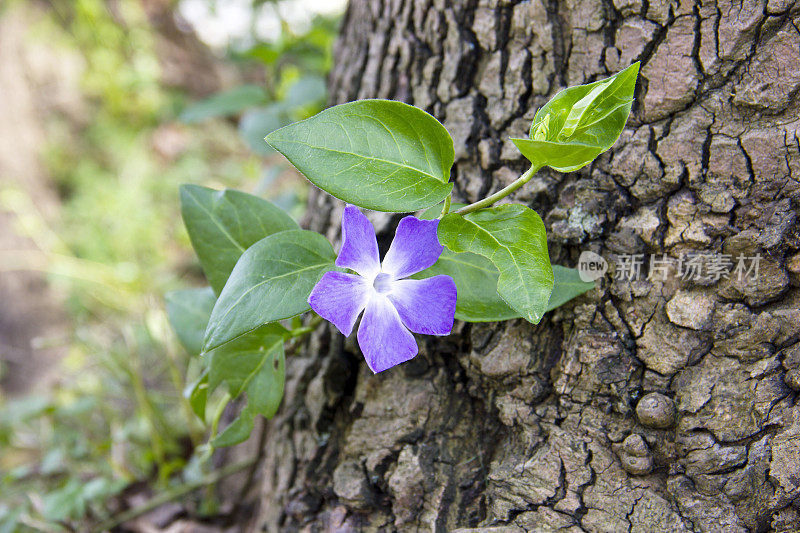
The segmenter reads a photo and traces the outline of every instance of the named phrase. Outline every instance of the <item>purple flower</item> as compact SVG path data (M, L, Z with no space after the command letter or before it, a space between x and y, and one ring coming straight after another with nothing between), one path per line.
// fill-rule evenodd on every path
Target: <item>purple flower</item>
M326 273L311 291L308 302L315 312L335 325L342 334L349 336L359 315L365 311L357 335L359 345L371 370L377 373L413 358L419 351L412 332L442 336L450 333L453 325L457 294L456 285L451 277L444 275L435 276L422 280L402 279L434 265L443 250L436 235L438 220L421 220L409 215L400 221L395 237L381 264L374 228L364 214L354 205L346 205L342 223L342 246L336 261L337 266L354 270L357 275L333 271Z

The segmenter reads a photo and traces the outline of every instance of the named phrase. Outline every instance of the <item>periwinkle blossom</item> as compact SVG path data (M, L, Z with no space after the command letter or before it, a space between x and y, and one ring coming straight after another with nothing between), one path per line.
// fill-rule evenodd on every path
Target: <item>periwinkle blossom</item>
M360 314L365 311L357 335L359 345L371 370L377 373L409 360L418 354L417 342L411 332L441 336L450 334L453 325L457 294L456 286L451 276L439 275L420 280L404 279L433 265L439 257L443 249L437 238L437 220L421 220L409 215L400 221L393 241L381 264L374 228L364 214L354 205L346 205L342 221L342 246L335 265L352 270L357 274L328 271L315 286L307 300L312 309L335 326L344 336L349 336Z

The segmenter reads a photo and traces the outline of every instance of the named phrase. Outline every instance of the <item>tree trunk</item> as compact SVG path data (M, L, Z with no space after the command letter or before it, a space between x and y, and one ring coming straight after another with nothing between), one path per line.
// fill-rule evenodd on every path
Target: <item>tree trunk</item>
M81 68L80 58L63 48L34 42L31 35L43 15L40 5L15 2L13 6L0 4L0 117L0 202L0 335L0 395L18 395L45 390L59 379L58 363L67 353L65 340L68 336L68 319L63 307L64 294L48 285L45 274L32 269L41 269L48 262L41 243L51 243L50 234L39 229L57 220L60 207L58 196L40 159L43 148L48 142L48 117L58 114L71 120L85 117L85 107L78 90Z
M619 266L626 254L643 254L642 275L636 280L603 277L598 288L550 314L537 326L518 320L495 324L458 324L449 338L422 337L417 359L379 375L371 375L354 342L327 328L287 362L286 396L280 413L269 425L258 525L268 530L451 531L461 528L507 526L493 531L738 531L794 528L800 519L800 407L795 406L800 382L800 268L798 94L800 86L800 6L785 0L733 5L729 0L663 3L638 0L503 1L353 0L344 19L332 77L332 103L373 97L401 100L425 109L443 121L456 142L455 201L473 201L505 186L528 167L507 138L525 135L535 111L562 87L600 79L640 59L642 68L634 110L624 135L612 150L579 172L564 174L543 170L513 198L543 215L553 263L575 267L581 251L595 251ZM680 256L699 253L760 258L757 280L693 280L675 270ZM338 242L342 203L316 191L310 200L308 225ZM399 216L372 213L384 251ZM666 278L646 276L664 253L674 266Z

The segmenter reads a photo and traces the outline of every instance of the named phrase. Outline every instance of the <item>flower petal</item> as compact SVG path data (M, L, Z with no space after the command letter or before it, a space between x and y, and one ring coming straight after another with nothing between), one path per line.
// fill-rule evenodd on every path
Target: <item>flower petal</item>
M348 268L367 278L373 278L380 270L380 264L378 248L374 228L365 215L356 207L356 206L346 205L342 219L342 246L335 263L339 267Z
M422 220L409 216L402 219L399 224L393 241L383 261L383 271L391 274L397 279L403 278L423 270L433 265L439 257L443 249L438 240L437 233L438 220Z
M457 290L454 280L448 275L438 275L422 280L407 279L395 281L392 290L388 297L395 307L402 320L403 324L413 332L423 334L437 335L441 336L450 334L453 324L457 298Z
M358 343L372 372L377 373L413 358L419 351L414 337L402 323L400 317L391 302L384 295L374 294L368 303L357 334Z
M326 273L314 287L308 299L309 304L315 312L325 319L333 323L342 334L349 336L360 313L365 308L373 290L370 283L364 277L345 273L332 271Z

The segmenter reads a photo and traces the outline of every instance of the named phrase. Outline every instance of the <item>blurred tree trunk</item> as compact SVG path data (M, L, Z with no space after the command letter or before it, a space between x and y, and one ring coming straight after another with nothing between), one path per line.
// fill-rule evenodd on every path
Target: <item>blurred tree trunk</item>
M4 6L0 2L0 117L0 204L0 336L0 394L20 395L35 390L44 390L57 379L58 361L66 354L67 318L62 308L63 294L47 285L45 275L32 269L41 269L46 262L42 243L51 244L51 235L40 227L56 219L60 207L56 191L40 161L40 156L47 142L47 117L58 112L72 119L86 112L78 88L81 65L78 57L60 48L32 43L31 34L42 14L39 6L20 3Z
M421 339L421 353L414 361L374 377L352 342L326 329L289 361L285 405L269 427L258 525L268 530L443 531L482 526L509 526L498 530L641 531L741 531L796 528L800 487L800 410L795 406L800 380L800 270L798 98L800 83L800 7L789 1L666 3L631 0L510 1L352 0L343 24L332 75L331 104L372 97L402 100L424 108L444 122L456 142L455 197L468 202L505 186L527 167L507 138L525 135L535 110L563 86L596 80L641 59L642 73L634 112L620 142L588 168L565 175L543 170L514 198L538 211L546 221L553 263L575 266L580 251L593 250L613 261L615 255L644 254L643 274L637 282L604 278L599 288L547 316L541 323L458 324L451 337ZM672 257L695 252L762 257L756 281L692 282L671 272L666 281L645 279L652 253ZM338 241L341 203L316 192L310 200L308 225ZM385 247L399 217L374 214Z

